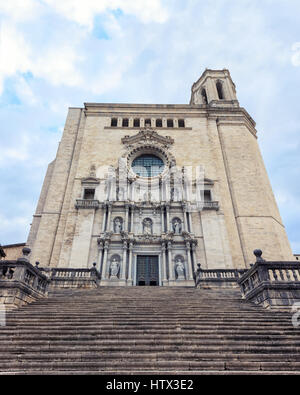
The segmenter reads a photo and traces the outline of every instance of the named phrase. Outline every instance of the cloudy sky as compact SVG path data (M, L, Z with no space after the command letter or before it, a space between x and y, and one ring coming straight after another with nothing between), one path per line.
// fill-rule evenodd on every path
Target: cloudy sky
M69 106L82 106L84 102L175 103L189 103L191 86L206 68L228 68L236 85L239 102L256 121L260 146L282 216L294 253L300 253L300 186L299 182L300 168L299 152L300 148L300 23L300 0L8 0L0 0L0 128L1 138L0 169L0 244L25 242L48 162L54 159Z

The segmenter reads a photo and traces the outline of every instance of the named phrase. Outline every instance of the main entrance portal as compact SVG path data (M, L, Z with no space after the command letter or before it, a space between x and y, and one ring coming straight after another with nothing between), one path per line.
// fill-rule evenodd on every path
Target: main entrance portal
M137 258L137 279L136 284L139 286L158 286L159 284L159 277L158 260L158 256L148 256L138 255Z

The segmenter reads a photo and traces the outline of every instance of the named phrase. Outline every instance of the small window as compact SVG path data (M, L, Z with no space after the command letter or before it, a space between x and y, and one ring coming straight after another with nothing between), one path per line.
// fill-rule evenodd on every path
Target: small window
M179 119L178 122L178 127L184 128L185 127L185 123L183 119Z
M162 119L156 119L156 127L162 127Z
M134 127L140 127L140 119L134 119Z
M168 119L167 122L167 127L174 127L173 119Z
M222 84L219 80L216 84L216 86L218 94L220 100L223 100L224 99L223 88Z
M122 127L128 127L129 126L129 122L127 118L124 118L122 121Z
M207 202L211 201L211 191L209 190L204 190L204 201Z
M84 192L84 199L93 200L95 195L95 189L85 189Z
M147 126L151 127L151 119L146 119L145 122L145 126Z
M117 118L112 118L111 121L111 126L113 127L117 127Z

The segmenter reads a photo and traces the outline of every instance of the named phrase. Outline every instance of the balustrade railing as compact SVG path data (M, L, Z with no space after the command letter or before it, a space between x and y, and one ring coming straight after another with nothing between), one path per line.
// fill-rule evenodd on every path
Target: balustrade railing
M211 209L218 210L219 208L219 202L217 201L204 201L203 204L203 209Z
M47 286L49 281L46 276L42 274L40 270L32 265L21 258L22 259L11 261L0 261L0 280L2 280L2 285L5 280L5 282L18 283L22 284L22 283L33 290L43 294L47 293Z
M246 269L202 269L200 273L200 280L217 281L236 281L248 270Z
M292 305L295 301L300 299L300 263L296 261L280 262L266 261L261 258L262 253L261 250L255 250L254 254L257 258L256 262L238 281L241 289L242 297L247 300L250 300L257 304L261 304L267 307L282 307Z
M100 203L99 200L81 199L76 199L75 209L97 209L100 207Z

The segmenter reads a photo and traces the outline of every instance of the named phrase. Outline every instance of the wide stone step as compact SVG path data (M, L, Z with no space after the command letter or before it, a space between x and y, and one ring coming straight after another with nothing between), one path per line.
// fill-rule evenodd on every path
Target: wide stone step
M275 353L271 355L267 353L245 353L245 352L237 354L230 352L225 353L222 349L218 351L220 352L212 353L178 352L179 351L169 352L165 351L156 353L147 351L143 352L134 351L123 353L125 352L100 352L96 353L91 351L79 352L75 351L66 353L66 352L59 353L53 352L34 353L30 352L18 353L8 352L4 354L0 354L0 358L1 364L16 361L49 361L53 362L58 361L66 362L71 361L77 362L81 361L96 362L103 359L107 361L112 360L124 361L139 360L150 362L151 361L171 361L175 360L190 361L215 361L220 360L224 361L229 360L266 361L270 360L274 362L279 361L296 362L300 362L300 357L298 353L283 354Z
M104 360L106 361L62 362L56 361L48 362L36 361L24 362L20 361L8 362L2 362L0 369L3 372L12 370L21 372L25 370L36 370L48 372L52 370L81 371L113 371L115 372L124 370L131 371L135 370L138 371L160 371L162 372L171 370L179 372L192 370L211 371L263 371L295 371L300 370L300 362L288 362L282 363L281 361L277 362L241 361L237 360L233 361L154 361L156 362L148 361L120 361Z

